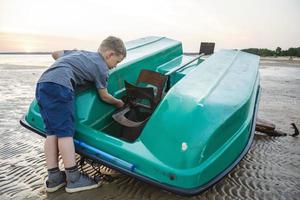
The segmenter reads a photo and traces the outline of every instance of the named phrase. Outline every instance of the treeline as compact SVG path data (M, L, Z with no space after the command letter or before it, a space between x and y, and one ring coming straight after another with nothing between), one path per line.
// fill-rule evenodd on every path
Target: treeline
M242 51L254 54L261 56L287 56L296 57L300 57L300 47L294 48L290 48L287 50L283 50L279 47L277 47L275 51L263 48L264 49L254 48L242 49Z

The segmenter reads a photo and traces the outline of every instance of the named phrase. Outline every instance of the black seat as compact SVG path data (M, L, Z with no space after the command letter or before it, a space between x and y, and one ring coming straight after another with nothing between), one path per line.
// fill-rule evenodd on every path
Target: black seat
M144 83L152 85L156 87L156 93L154 96L154 102L156 105L160 102L162 95L164 87L168 77L164 75L154 71L146 70L142 70L140 73L136 83L136 85L141 85L139 84Z
M148 70L142 70L135 85L131 84L124 80L126 92L125 98L125 106L117 111L117 112L113 114L112 118L118 123L123 126L132 128L137 127L142 127L149 118L161 99L163 90L168 76L166 76L157 72L152 71ZM149 85L156 86L156 93L153 87L143 87L137 86L143 83Z

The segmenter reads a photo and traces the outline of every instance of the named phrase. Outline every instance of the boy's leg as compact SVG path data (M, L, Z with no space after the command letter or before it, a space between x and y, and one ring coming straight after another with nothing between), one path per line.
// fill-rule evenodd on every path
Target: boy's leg
M98 187L100 184L97 183L92 179L83 173L79 172L76 165L75 156L75 150L73 141L73 137L75 132L74 111L74 95L73 91L63 86L53 83L39 83L37 87L37 92L36 96L45 125L45 129L47 133L47 136L56 135L57 139L56 145L52 146L50 145L55 142L53 138L49 139L45 144L45 152L49 161L49 166L53 166L58 165L57 160L54 159L55 151L52 151L54 146L57 153L57 147L62 157L66 172L59 171L58 167L50 169L48 167L48 179L46 182L46 189L51 192L57 190L58 185L60 186L67 181L66 192L76 192L90 189Z
M58 141L57 136L53 135L48 135L46 138L44 145L44 149L48 174L48 178L45 183L45 187L47 192L54 192L66 185L66 177L65 172L61 172L58 167Z
M60 171L58 167L58 138L55 133L53 126L55 126L56 112L56 103L60 97L56 97L56 90L47 83L37 84L36 93L36 99L38 103L39 107L45 126L46 135L47 135L44 145L44 150L46 161L48 176L47 180L45 182L45 188L47 192L52 192L56 191L65 185L66 185L66 175L64 171Z
M74 144L73 137L61 137L59 138L58 139L58 147L63 160L64 166L66 168L70 168L75 166L76 165L75 156L75 149Z
M56 136L54 135L48 135L46 138L44 145L44 149L46 160L47 169L51 169L59 167L58 166L58 141Z

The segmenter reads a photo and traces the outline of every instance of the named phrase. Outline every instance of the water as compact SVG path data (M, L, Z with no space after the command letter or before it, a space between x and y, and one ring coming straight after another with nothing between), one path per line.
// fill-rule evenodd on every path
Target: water
M22 55L8 54L0 54L0 66L6 65L21 66L19 67L26 66L49 66L53 61L53 59L50 54L42 55L32 55L26 54Z
M48 195L43 188L43 180L46 176L45 158L43 154L43 138L19 125L19 120L27 110L30 103L34 97L35 84L40 75L53 60L49 55L0 55L0 199L104 199L168 199L172 200L179 199L293 199L299 199L300 195L300 138L286 137L270 137L262 135L256 135L252 147L246 156L230 174L208 190L197 196L189 198L180 197L131 178L124 174L110 183L106 182L101 188L75 194L66 194L63 189ZM280 130L291 133L290 123L294 122L300 128L300 108L299 104L300 96L300 64L292 66L276 62L272 65L269 61L265 64L262 60L260 69L261 75L262 94L259 111L259 116L275 123ZM90 173L95 173L86 164L85 168Z

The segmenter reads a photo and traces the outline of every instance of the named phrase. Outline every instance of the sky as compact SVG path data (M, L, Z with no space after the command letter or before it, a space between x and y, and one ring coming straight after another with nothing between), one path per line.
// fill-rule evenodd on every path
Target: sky
M216 42L216 49L230 48L238 49L254 47L274 49L278 46L284 49L291 47L300 47L300 0L169 0L78 0L0 0L0 52L17 51L50 51L75 48L90 50L96 50L103 39L110 35L119 37L126 41L148 36L165 36L182 42L185 52L198 52L200 42Z

